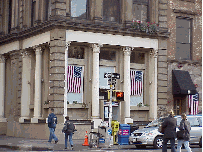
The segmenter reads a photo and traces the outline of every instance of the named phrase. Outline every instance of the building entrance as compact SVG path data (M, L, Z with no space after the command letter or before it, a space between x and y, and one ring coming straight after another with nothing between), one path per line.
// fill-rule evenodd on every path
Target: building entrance
M174 96L174 109L173 107L175 115L181 115L182 113L186 113L186 96Z

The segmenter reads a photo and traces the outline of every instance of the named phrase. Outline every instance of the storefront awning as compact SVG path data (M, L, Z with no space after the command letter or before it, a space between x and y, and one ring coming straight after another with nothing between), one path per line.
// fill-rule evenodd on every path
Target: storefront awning
M194 94L196 93L196 89L194 84L193 84L192 80L188 71L176 70L172 70L172 86L173 84L172 90L173 94Z

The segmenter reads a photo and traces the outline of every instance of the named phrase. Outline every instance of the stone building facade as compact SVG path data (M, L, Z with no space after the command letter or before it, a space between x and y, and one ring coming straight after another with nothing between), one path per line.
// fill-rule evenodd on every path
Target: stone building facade
M169 36L166 12L168 8L168 4L161 0L94 0L84 0L80 4L73 0L2 0L0 4L0 72L0 113L0 120L1 134L6 134L10 136L24 137L48 139L49 131L45 119L47 118L50 108L54 108L59 123L56 129L56 134L62 137L61 130L63 126L64 116L69 115L71 120L76 124L77 131L74 138L84 138L85 130L90 131L90 122L94 121L96 126L105 119L105 111L104 106L108 107L107 100L100 94L108 90L107 81L102 77L105 72L119 73L120 76L114 89L123 91L125 95L124 101L117 106L113 106L113 118L123 123L142 123L154 120L159 116L157 109L166 103L168 99L167 92L167 76L168 72L167 57L167 41ZM74 67L80 70L80 78L79 93L74 93L68 90L71 85L68 79L70 72L65 72ZM131 89L132 79L131 71L139 71L142 75L141 95L132 95Z
M191 111L188 100L189 93L185 93L175 94L173 92L173 80L172 76L173 70L181 72L185 71L189 73L190 77L187 78L187 80L181 83L186 84L191 80L194 85L199 97L198 109L197 113L201 113L202 109L202 1L198 0L182 0L178 1L172 0L168 2L168 11L167 9L168 24L167 24L171 34L170 34L167 45L167 49L168 53L167 57L168 67L168 74L167 103L163 103L169 108L173 108L176 114L180 114L184 112L191 115ZM193 86L187 86L190 88Z

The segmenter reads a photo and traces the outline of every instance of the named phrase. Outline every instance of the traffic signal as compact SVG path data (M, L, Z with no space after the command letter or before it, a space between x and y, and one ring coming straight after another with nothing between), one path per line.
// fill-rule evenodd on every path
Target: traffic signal
M119 101L124 101L124 92L116 92L116 100Z

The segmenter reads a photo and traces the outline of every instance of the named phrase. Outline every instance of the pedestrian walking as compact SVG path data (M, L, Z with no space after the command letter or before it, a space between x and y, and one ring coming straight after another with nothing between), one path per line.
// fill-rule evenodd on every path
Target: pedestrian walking
M180 131L181 136L177 136L178 142L177 148L177 152L181 152L181 148L183 143L184 143L185 149L188 151L186 152L191 152L191 148L189 147L190 133L191 128L190 123L191 122L187 121L187 117L185 113L184 112L181 116L182 119L180 123L180 126L178 127Z
M51 143L52 139L54 139L55 143L55 145L58 141L58 139L55 134L55 130L57 122L57 118L55 114L54 115L54 110L53 107L50 111L50 113L48 117L48 125L50 133L49 140L47 141Z
M72 151L73 149L73 143L72 138L75 128L74 124L73 123L69 121L69 117L67 116L64 118L66 119L62 132L66 133L65 134L65 149L67 149L67 142L69 137L69 141L70 145Z
M166 118L162 124L162 126L164 129L163 143L162 152L167 152L167 144L170 139L171 146L171 150L172 152L176 152L175 145L176 131L176 127L177 121L174 117L174 113L173 110L170 110L169 112L169 116Z

